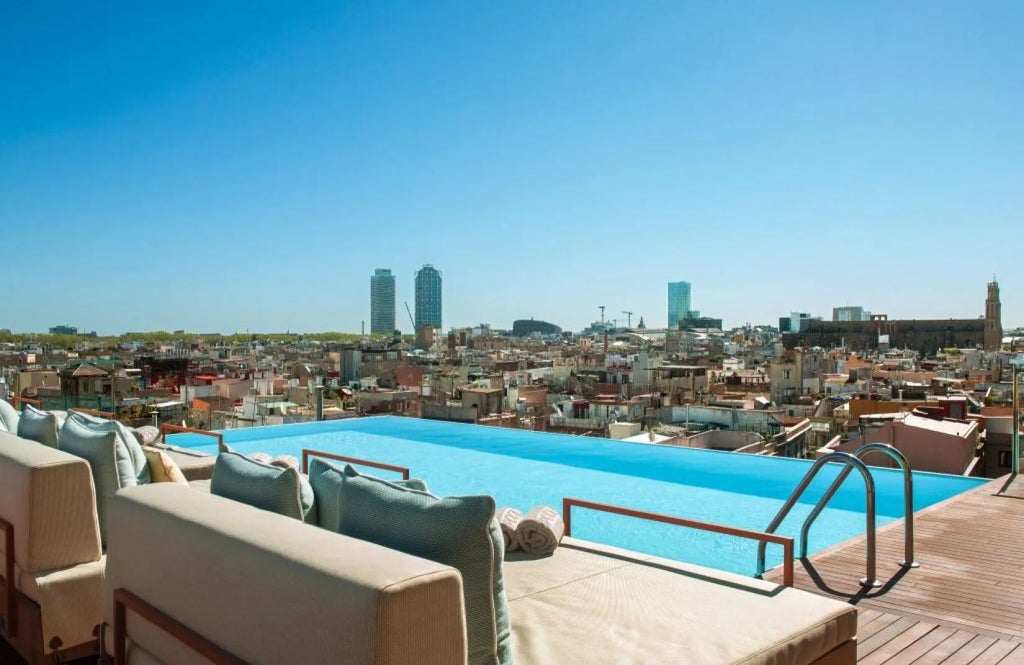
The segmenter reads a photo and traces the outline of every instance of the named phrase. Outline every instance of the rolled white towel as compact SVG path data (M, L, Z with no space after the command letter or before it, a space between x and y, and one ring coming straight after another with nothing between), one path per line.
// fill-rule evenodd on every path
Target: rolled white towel
M281 455L269 462L271 465L283 468L293 468L297 470L299 469L299 461L295 456L287 455Z
M262 452L254 452L249 455L250 458L254 460L268 465L272 463L273 459L269 454Z
M514 550L519 546L515 539L515 534L518 527L523 518L521 512L515 508L507 507L498 509L495 516L499 523L502 531L505 549L506 552Z
M523 518L516 530L514 539L519 548L532 555L547 555L552 554L560 542L564 534L564 523L559 513L549 506L537 506L528 512Z

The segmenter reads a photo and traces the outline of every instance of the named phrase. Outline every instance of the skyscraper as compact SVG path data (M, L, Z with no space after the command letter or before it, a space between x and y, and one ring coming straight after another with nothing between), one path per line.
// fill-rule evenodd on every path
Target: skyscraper
M686 318L691 310L691 286L689 282L682 281L668 283L668 317L667 328L673 329L677 328L680 321Z
M430 264L426 264L415 274L415 322L417 334L423 325L429 325L434 328L442 328L442 280L441 273Z
M371 308L370 321L371 334L392 334L396 328L396 311L395 278L390 269L376 269L374 275L370 279L370 304Z

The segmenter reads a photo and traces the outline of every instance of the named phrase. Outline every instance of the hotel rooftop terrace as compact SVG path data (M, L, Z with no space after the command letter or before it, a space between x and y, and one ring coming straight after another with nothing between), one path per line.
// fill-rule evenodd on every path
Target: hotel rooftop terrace
M811 592L845 600L858 606L858 663L903 665L1024 663L1024 532L1024 496L1009 475L915 513L915 552L920 568L904 569L898 564L903 558L903 519L878 529L877 540L879 588L866 589L858 583L864 572L864 536L859 537L813 556L796 567L795 586ZM771 571L766 578L781 581L781 571Z

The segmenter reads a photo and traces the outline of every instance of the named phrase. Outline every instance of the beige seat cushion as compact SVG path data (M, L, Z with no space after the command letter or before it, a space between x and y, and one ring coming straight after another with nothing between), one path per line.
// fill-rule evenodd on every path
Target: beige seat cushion
M516 665L539 665L549 663L686 663L690 665L750 664L795 665L810 663L856 635L856 609L848 604L751 578L647 556L567 538L551 558L527 559L515 552L506 555L505 573L512 620L514 653Z

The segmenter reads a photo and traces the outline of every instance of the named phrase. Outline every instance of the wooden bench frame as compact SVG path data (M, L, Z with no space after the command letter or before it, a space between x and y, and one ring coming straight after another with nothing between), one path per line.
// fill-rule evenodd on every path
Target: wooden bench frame
M5 550L3 566L4 576L0 581L0 589L3 593L4 619L3 631L0 631L0 639L6 640L12 649L31 665L41 665L57 662L57 656L61 662L93 656L99 653L99 639L66 649L61 649L59 643L49 645L53 652L48 655L44 654L42 623L42 611L38 604L19 590L14 582L15 550L15 534L14 525L0 517L0 529L3 533Z
M790 587L794 586L794 570L793 565L794 539L790 537L677 517L573 498L565 497L563 501L563 518L566 536L571 536L571 508L575 506L581 508L633 517L744 538L782 545L783 549L783 585Z
M127 665L127 610L130 610L194 651L215 665L248 665L247 661L242 660L189 627L153 606L124 588L118 588L113 591L114 615L113 625L114 637L114 665Z
M160 425L159 429L160 433L160 441L166 444L166 436L168 432L173 433L183 433L198 434L213 437L217 439L219 448L223 443L223 434L211 431L185 427L165 423Z
M403 480L410 480L410 469L406 467L341 455L324 451L320 451L312 449L303 449L301 467L303 473L308 473L308 462L311 457L320 457L345 462L351 464L386 470L401 473Z

